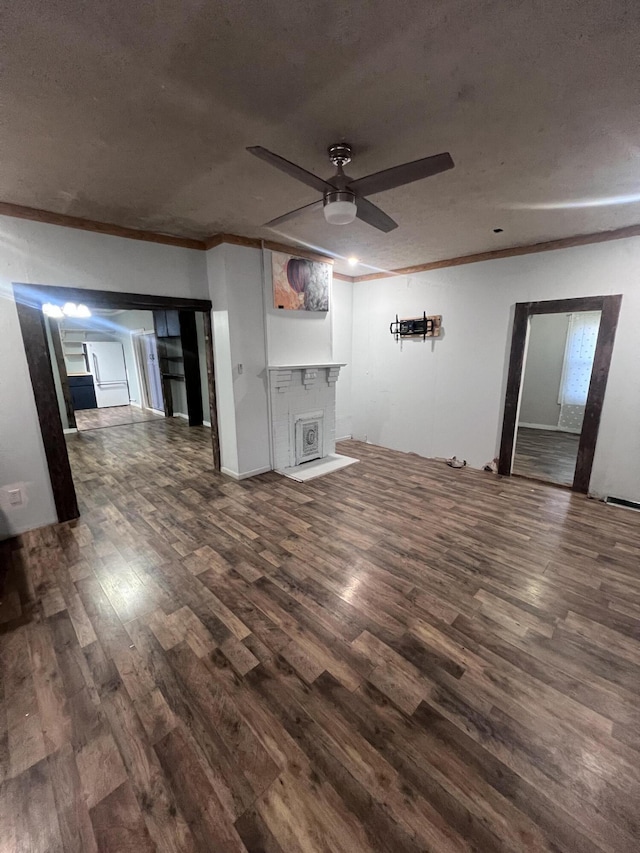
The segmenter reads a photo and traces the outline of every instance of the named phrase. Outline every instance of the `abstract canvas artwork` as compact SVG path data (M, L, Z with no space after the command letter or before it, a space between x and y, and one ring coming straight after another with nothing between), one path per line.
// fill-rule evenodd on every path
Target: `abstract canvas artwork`
M272 252L272 270L274 307L278 309L326 312L329 308L329 292L332 268L330 264L297 257L282 253Z

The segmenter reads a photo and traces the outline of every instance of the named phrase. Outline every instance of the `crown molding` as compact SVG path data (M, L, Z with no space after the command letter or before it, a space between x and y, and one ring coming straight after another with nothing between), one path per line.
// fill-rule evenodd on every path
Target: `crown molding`
M236 245L248 248L261 248L263 242L259 239L226 233L218 233L211 236L204 241L204 246L206 250L217 247L222 244Z
M333 264L333 258L294 246L237 235L224 233L215 234L204 240L200 240L121 226L24 206L6 202L0 202L0 216L4 216L91 232L111 236L161 244L200 251L205 251L224 243L250 248L264 248L274 251L279 251L310 259ZM335 272L333 277L353 283L353 277Z
M213 235L204 242L207 250L218 246L222 244L237 245L248 248L266 249L272 251L281 252L320 262L334 264L334 258L296 246L270 241L224 233ZM354 278L345 274L334 272L333 277L353 284Z
M352 277L354 282L361 282L377 280L402 275L407 275L462 265L532 254L640 236L640 225L633 225L614 230L580 235L548 241L473 254L391 270L383 272Z
M214 234L205 240L200 240L121 226L0 201L0 215L82 230L95 233L201 251L213 248L224 243L249 248L260 248L287 253L317 261L334 264L334 258L296 246L225 233ZM352 283L369 281L447 268L456 266L563 249L640 236L640 225L632 225L618 229L579 235L548 241L483 252L374 273L355 276L334 272L334 278Z
M178 247L200 250L204 250L205 246L204 241L148 231L129 228L109 223L105 223L23 206L5 202L0 202L0 215L71 228L97 233L141 241L157 243Z

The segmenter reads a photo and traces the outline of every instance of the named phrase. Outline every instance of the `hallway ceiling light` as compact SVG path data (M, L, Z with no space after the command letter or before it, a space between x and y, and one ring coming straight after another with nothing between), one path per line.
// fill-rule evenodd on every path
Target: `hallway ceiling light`
M83 304L77 304L69 302L64 305L62 310L65 316L73 318L84 318L91 317L91 313L88 307Z
M352 267L354 267L358 265L359 261L358 257L352 256L348 258L348 264Z
M52 318L59 319L64 317L63 310L57 305L50 303L43 303L42 310L45 316Z

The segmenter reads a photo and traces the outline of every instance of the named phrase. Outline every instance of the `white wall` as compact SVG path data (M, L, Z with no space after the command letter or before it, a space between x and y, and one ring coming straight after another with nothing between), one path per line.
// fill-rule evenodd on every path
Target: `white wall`
M213 327L218 395L222 468L233 476L244 477L270 469L270 459L265 327L262 291L262 263L260 250L224 244L206 252L210 294L213 305Z
M568 314L534 315L531 319L520 406L519 423L557 428L560 412L559 396L568 327Z
M207 252L210 294L213 304L214 347L218 396L222 468L234 476L245 477L271 468L267 365L294 364L351 360L352 284L334 281L328 312L283 311L273 308L271 268L271 252L223 244ZM337 412L336 435L343 438L351 434L350 373L348 368L341 373L337 386Z
M320 363L334 360L333 353L333 338L334 290L330 295L328 312L319 312L284 310L274 308L272 284L272 251L264 250L264 296L268 359L270 365L313 363Z
M352 360L353 303L354 285L334 278L332 288L333 356L331 360L346 364L341 370L336 386L336 441L351 437L353 431L352 414Z
M499 445L514 303L591 295L623 293L623 302L605 399L590 491L598 496L613 495L632 500L640 500L640 337L637 333L637 319L640 315L640 238L630 239L443 269L354 285L353 390L354 437L423 456L444 457L456 454L478 468L496 455ZM443 337L438 340L395 342L388 329L392 318L418 316L424 312L443 315Z
M0 218L0 536L11 535L56 521L56 516L31 385L11 285L17 282L79 287L172 296L179 294L194 298L208 298L205 252L127 239L5 217ZM17 487L24 491L23 507L9 507L8 490Z

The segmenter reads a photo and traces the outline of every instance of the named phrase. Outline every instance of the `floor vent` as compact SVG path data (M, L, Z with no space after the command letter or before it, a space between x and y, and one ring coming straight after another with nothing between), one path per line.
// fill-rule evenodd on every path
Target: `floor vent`
M640 503L638 502L628 500L609 496L605 500L606 503L624 507L636 511L640 511Z

